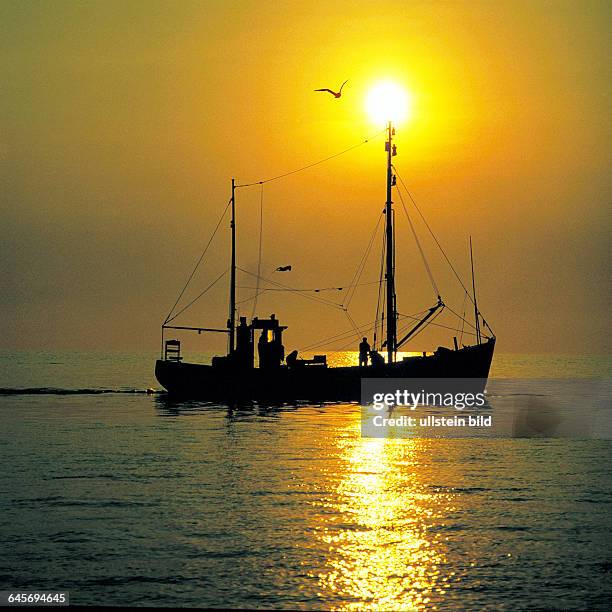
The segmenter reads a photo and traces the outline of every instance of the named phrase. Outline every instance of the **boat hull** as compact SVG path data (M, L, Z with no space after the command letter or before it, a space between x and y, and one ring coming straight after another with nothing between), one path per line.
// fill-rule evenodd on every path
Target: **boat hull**
M357 401L361 398L361 378L404 378L423 379L427 378L480 379L486 384L496 342L494 338L482 344L462 348L456 351L442 349L429 356L413 357L391 364L362 367L304 367L290 368L284 365L278 368L239 370L209 365L160 360L156 362L155 374L158 381L172 397L210 401L262 401L285 402L302 400L323 401Z

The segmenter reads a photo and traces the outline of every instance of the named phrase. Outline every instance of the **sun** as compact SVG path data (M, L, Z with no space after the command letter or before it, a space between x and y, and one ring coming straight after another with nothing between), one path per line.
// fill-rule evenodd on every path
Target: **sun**
M370 89L366 97L366 109L372 121L378 124L390 122L396 125L402 123L409 118L411 110L411 99L407 91L395 82L385 81L376 84Z

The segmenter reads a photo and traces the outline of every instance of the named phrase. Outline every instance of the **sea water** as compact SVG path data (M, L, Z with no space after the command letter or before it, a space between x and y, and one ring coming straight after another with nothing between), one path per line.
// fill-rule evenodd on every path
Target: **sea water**
M147 387L158 388L152 373L155 355L3 351L0 355L1 534L0 590L69 590L71 604L326 609L608 609L612 596L612 445L605 430L560 436L362 437L360 407L351 404L224 407L195 402L173 403L160 394L145 394ZM537 411L541 401L555 404L553 378L610 378L610 358L592 357L495 355L492 378L532 379L534 387L524 398L528 411ZM572 401L576 413L591 407L587 396ZM493 400L488 414L497 419L505 404Z

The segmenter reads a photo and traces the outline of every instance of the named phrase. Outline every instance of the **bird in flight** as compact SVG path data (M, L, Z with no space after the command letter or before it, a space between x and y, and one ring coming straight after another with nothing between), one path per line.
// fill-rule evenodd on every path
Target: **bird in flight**
M280 272L284 272L293 270L291 265L285 265L287 266L282 266L278 267L275 271Z
M338 92L334 92L333 90L327 88L317 89L313 91L320 92L328 92L334 96L336 98L340 98L342 93L342 90L344 86L348 81L348 79L344 81L344 82L341 86Z

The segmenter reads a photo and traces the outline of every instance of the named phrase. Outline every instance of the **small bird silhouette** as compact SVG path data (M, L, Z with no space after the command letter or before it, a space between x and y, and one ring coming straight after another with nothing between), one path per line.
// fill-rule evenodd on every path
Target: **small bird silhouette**
M278 267L275 271L280 272L290 271L292 270L292 266L290 265L285 265L287 266L282 266Z
M336 98L340 98L342 93L342 90L344 86L348 81L348 79L344 81L344 82L341 86L338 92L334 92L334 91L328 88L316 89L315 92L328 92L334 96Z

